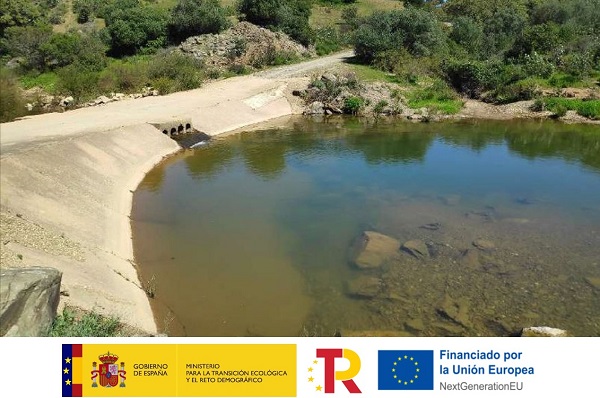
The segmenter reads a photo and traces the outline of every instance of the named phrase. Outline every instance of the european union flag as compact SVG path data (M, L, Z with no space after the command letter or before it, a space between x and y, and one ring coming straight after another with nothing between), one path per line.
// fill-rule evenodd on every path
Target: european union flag
M378 390L433 390L433 350L412 351L378 350Z

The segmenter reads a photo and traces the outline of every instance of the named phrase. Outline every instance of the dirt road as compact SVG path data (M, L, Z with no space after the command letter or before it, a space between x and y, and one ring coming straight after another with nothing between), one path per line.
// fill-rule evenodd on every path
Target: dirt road
M194 127L209 134L214 135L295 112L293 106L285 99L290 97L290 89L316 71L323 71L343 61L352 55L351 50L337 54L292 65L288 65L246 76L237 77L210 83L198 89L162 96L131 99L59 113L37 115L1 125L0 145L2 158L15 151L29 148L33 145L56 140L66 136L75 136L95 132L107 131L134 125L191 117Z

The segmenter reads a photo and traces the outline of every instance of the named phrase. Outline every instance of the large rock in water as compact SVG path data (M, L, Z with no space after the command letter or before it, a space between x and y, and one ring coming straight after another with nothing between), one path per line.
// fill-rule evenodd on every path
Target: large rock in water
M423 241L419 240L411 240L406 242L402 245L401 250L419 259L423 259L429 257L429 251L427 245Z
M382 282L379 278L366 276L361 276L353 280L348 283L348 294L352 296L362 297L367 298L371 298L376 296L381 290L382 286Z
M364 231L358 243L358 254L354 261L357 267L364 269L375 268L379 267L387 260L396 254L399 247L399 241L386 235L371 231Z
M0 270L0 336L37 336L44 335L49 329L55 317L59 301L62 273L54 268L40 267L32 267L28 268L8 268Z
M544 326L538 327L527 327L522 329L521 333L521 337L566 337L570 334L565 330Z

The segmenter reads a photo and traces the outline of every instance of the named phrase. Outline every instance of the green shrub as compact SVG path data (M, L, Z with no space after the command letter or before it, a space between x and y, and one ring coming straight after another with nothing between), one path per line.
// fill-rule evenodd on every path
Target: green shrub
M377 58L378 54L388 51L406 48L409 53L416 56L428 56L435 52L443 51L446 41L446 37L440 26L439 22L432 13L411 7L400 11L378 12L366 18L354 34L354 47L356 56L361 62L371 63Z
M304 45L308 45L314 43L314 34L309 24L309 20L311 13L312 2L309 0L240 0L238 4L238 9L241 14L242 19L257 25L268 28L275 31L280 30L286 33L293 39Z
M16 79L8 70L2 69L0 72L0 122L7 122L26 114L25 101L21 90Z
M77 63L74 63L57 71L58 76L57 91L62 94L72 96L78 101L86 100L98 94L98 90L99 72L91 71Z
M204 78L203 64L196 59L179 53L171 52L173 53L158 54L151 59L148 70L148 75L154 88L159 90L161 94L165 94L176 91L188 90L200 87ZM165 79L172 81L168 84Z
M218 33L230 26L226 13L219 0L179 0L172 10L169 25L169 39L177 43L191 36L212 33Z
M111 53L116 56L132 55L144 51L147 53L155 51L166 44L167 34L167 27L169 20L169 16L163 8L143 4L136 0L114 0L105 10L105 16L106 28L110 38Z
M523 80L510 84L501 86L494 90L486 100L501 104L512 103L512 102L529 100L533 99L541 94L540 88L536 82L532 80Z
M556 117L564 117L566 114L568 110L567 107L562 104L557 104L554 108L553 110Z
M389 104L386 100L381 100L374 106L373 111L375 114L379 114L383 112L384 110Z
M45 58L42 49L52 35L52 28L46 24L39 26L16 26L10 27L5 30L2 45L3 49L12 57L20 57L25 61L21 64L27 69L32 70L41 70L45 69Z
M555 66L550 62L546 58L534 51L530 54L526 54L523 58L523 68L525 73L529 76L535 76L545 78L549 78L553 74L555 70Z
M148 62L143 61L131 62L121 62L117 61L110 64L106 69L102 71L98 84L102 92L120 92L129 93L138 92L149 83L148 72Z
M493 87L499 85L502 73L502 65L498 63L487 61L457 60L450 60L442 64L442 70L451 86L459 92L467 95L472 98L477 98L485 91Z
M344 104L343 111L348 114L355 115L359 114L365 104L365 100L363 98L359 97L349 97L345 99Z
M77 16L77 21L80 23L85 23L92 20L96 17L100 16L101 11L105 3L104 1L100 0L74 0L72 5L73 11Z

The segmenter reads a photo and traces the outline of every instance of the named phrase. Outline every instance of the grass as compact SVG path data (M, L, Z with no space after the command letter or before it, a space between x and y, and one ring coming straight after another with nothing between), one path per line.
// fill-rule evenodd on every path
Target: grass
M414 109L426 108L443 114L455 114L459 113L463 106L463 101L460 100L455 92L444 82L438 79L434 79L431 83L411 91L407 95L408 105Z
M538 100L543 102L543 107L548 110L557 113L563 113L563 109L576 111L580 115L595 120L600 120L600 100L591 100L573 99L554 97L551 97Z
M368 82L381 81L391 83L399 83L397 76L388 73L378 69L371 66L358 64L349 64L350 68L356 75L359 80Z
M74 309L65 308L62 313L57 315L48 334L51 337L112 337L121 335L121 324L117 318L113 317L106 317L94 312L84 312L78 315Z
M39 74L31 74L22 76L19 78L19 82L22 88L26 89L30 89L34 87L41 87L45 91L49 93L54 92L58 78L57 74L53 72L47 72Z

